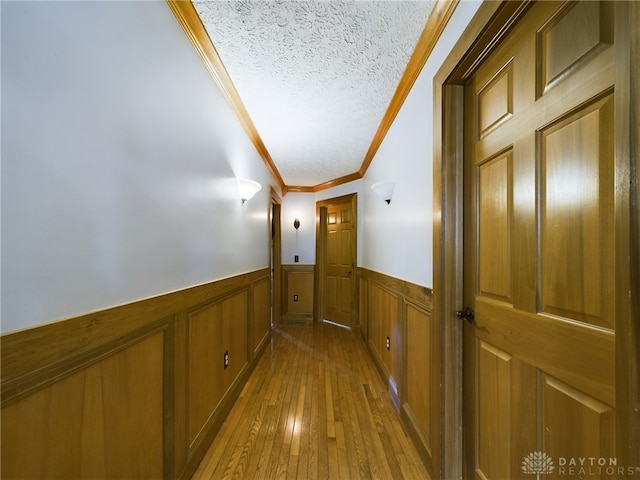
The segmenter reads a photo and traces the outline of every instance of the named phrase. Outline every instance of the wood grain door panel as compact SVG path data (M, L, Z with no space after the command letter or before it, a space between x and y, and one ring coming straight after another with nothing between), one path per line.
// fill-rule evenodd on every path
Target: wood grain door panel
M541 279L541 311L587 323L614 329L613 301L614 295L613 218L613 126L613 93L603 98L584 106L568 117L538 132L538 142L541 177L540 181Z
M325 319L351 328L356 293L354 279L355 259L354 242L355 234L354 213L351 200L327 205L326 226L326 264L324 311Z
M552 458L615 456L616 390L615 289L625 285L616 285L615 248L614 62L614 35L613 6L605 2L541 2L534 5L487 59L483 62L465 86L465 303L475 309L475 324L465 326L465 384L473 400L465 402L465 427L469 434L466 458L473 460L467 471L469 477L490 479L531 478L522 462L533 452L542 452Z

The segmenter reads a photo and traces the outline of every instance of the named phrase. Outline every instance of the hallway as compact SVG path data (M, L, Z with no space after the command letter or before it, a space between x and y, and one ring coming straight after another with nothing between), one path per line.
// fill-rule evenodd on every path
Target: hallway
M197 479L260 479L264 478L335 479L377 478L384 479L427 479L428 475L410 438L403 428L364 342L352 332L327 324L315 324L311 326L291 326L275 327L272 331L271 343L263 353L241 394L193 477Z

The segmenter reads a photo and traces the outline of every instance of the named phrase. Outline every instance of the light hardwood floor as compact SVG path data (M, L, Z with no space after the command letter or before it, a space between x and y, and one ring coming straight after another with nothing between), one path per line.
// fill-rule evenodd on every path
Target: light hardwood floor
M327 324L316 324L312 326L287 326L274 328L270 344L263 354L245 387L193 477L197 479L265 479L269 478L326 479L429 479L427 473L392 404L363 340L349 331Z

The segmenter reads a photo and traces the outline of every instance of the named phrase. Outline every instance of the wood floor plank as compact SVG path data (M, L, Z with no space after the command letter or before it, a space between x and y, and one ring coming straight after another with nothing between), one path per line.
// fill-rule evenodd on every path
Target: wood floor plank
M335 438L335 418L334 409L335 407L332 382L332 377L334 376L334 372L330 370L325 376L326 411L327 425L327 436L330 438Z
M370 471L367 459L361 430L359 424L358 411L363 403L363 398L360 394L361 390L361 386L357 381L361 379L356 379L350 384L350 388L346 392L346 401L349 406L350 412L348 426L350 430L348 436L350 444L349 452L352 466L351 475L352 478L360 478L365 479L370 478ZM359 399L356 402L355 398Z
M212 473L212 478L232 478L238 464L245 457L252 452L245 452L246 448L251 448L253 437L257 434L257 430L264 414L263 404L255 402L255 398L259 398L264 395L262 389L265 384L264 382L256 383L257 386L255 391L239 397L234 407L238 410L239 415L239 419L231 431L227 436L227 445L221 455L226 461L220 461Z
M333 399L338 406L337 411L340 419L339 423L340 429L336 432L338 441L341 477L345 478L357 478L358 464L354 457L357 453L354 448L352 429L352 423L357 417L356 409L348 402L349 396L349 391L352 387L351 383L354 376L347 370L338 367L339 374L336 386L337 395ZM348 365L350 362L345 361L347 357L339 358L340 366Z
M329 462L328 457L328 443L324 439L329 438L327 426L328 425L327 416L326 376L325 362L320 362L319 366L318 395L319 407L318 430L318 439L317 443L318 453L318 479L324 479L328 478L328 466Z
M298 456L300 452L301 435L302 425L301 427L304 408L304 404L306 393L306 386L302 380L299 389L297 401L295 407L295 411L292 422L292 438L290 451L290 455Z
M228 461L230 450L229 441L223 442L213 442L204 458L201 462L195 475L201 478L215 478L215 473L221 461L225 462ZM222 438L229 439L233 435L234 431L238 434L242 433L242 429L236 429L228 422L224 422L216 438ZM234 406L234 411L241 413L246 403L246 397L241 395ZM246 385L250 385L250 380Z
M271 447L268 445L269 431L272 430L275 423L276 413L276 408L271 405L265 404L265 411L263 420L260 426L260 429L256 438L253 454L250 456L246 471L246 478L260 478L258 474L264 474L265 472L260 472L260 461L263 457L268 458L270 454L270 450L265 453L265 450Z
M377 467L375 470L376 474L376 478L400 478L392 476L392 471L388 461L381 435L384 431L379 414L375 405L375 400L371 394L371 390L366 385L365 392L367 400L366 405L368 406L367 411L371 425L371 447L368 451L370 463L371 464L372 460L376 462Z
M417 452L403 427L363 340L351 332L334 326L320 323L309 326L290 326L273 328L271 345L265 350L240 395L194 475L193 479L311 479L409 479L416 480L429 478Z
M347 451L347 448L344 430L344 424L341 422L336 422L336 440L337 454L338 466L339 478L352 478L350 473L349 462Z
M331 479L340 480L340 476L338 464L338 456L337 441L335 437L328 437L328 471L329 473L327 478L331 480Z
M312 438L310 433L311 423L310 417L311 415L311 395L313 391L313 376L308 374L305 377L305 386L306 393L302 408L302 416L298 427L299 429L300 443L298 467L298 478L309 479L309 459L310 455Z
M311 378L311 394L309 397L310 407L308 420L309 424L307 441L308 443L308 465L307 478L310 480L318 480L318 474L319 450L318 446L319 430L319 408L318 404L319 386L320 377L318 371L321 364L319 364L317 371L315 368Z
M272 455L272 461L270 464L270 478L278 479L285 478L289 463L289 457L293 425L292 416L295 411L295 403L294 396L297 400L297 395L293 395L299 388L300 377L299 376L300 369L301 351L295 348L292 352L292 361L290 367L291 370L286 383L286 391L282 403L277 429L277 433L274 444L274 452L278 456Z

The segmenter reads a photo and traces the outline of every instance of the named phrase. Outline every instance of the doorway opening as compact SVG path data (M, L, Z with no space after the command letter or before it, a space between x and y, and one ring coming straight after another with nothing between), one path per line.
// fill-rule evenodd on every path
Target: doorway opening
M357 256L357 194L352 194L322 201L316 204L317 229L316 236L316 259L315 298L314 317L316 321L322 321L345 328L351 329L356 325L358 300L357 295L358 290L356 270Z
M282 203L280 198L273 188L271 190L271 207L269 212L270 244L269 252L270 266L271 298L271 326L279 324L281 315L281 224L281 213Z

